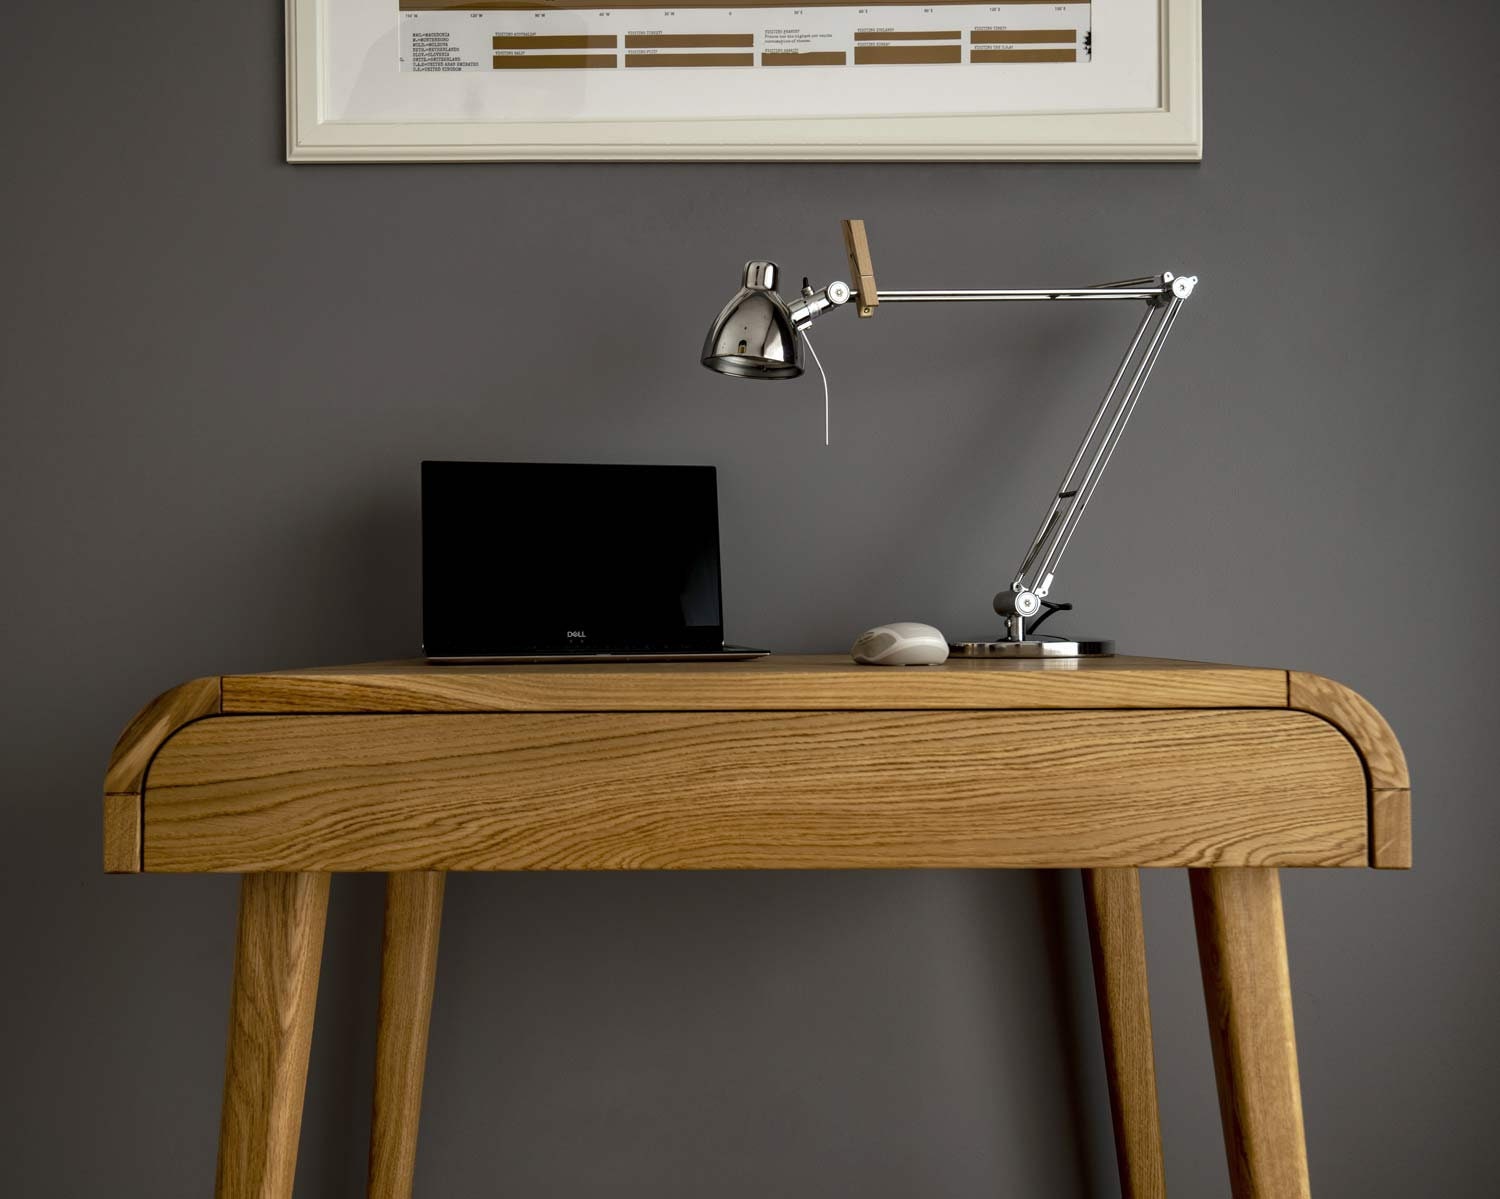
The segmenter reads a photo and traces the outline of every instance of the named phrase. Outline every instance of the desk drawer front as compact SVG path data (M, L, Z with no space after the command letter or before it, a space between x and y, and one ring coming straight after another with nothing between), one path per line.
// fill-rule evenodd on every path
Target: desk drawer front
M1167 711L582 713L218 717L188 725L163 745L148 771L144 796L144 865L155 871L556 869L1362 865L1367 862L1367 789L1361 762L1344 736L1318 718L1289 710L1171 710Z

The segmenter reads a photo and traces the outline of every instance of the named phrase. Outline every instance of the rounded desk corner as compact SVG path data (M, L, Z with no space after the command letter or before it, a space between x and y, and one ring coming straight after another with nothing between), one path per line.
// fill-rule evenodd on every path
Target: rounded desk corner
M145 705L124 729L112 752L104 778L103 867L107 873L134 873L142 870L141 854L143 813L141 798L147 769L160 747L181 728L206 716L217 715L221 709L221 681L218 675L189 681L168 690Z
M1412 866L1410 782L1405 755L1391 726L1368 700L1343 684L1316 674L1288 671L1288 707L1314 715L1337 727L1356 749L1365 767L1370 791L1370 863L1372 867L1406 869Z

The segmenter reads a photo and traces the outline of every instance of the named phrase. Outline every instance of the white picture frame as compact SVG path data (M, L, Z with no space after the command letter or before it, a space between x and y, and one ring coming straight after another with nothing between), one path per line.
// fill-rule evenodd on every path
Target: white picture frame
M328 114L329 6L349 0L286 0L287 160L292 163L654 160L665 161L1198 161L1203 152L1201 0L1159 0L1158 105L1126 111L1021 112L997 114L734 118L710 117L656 120L578 120L565 117L546 121L329 119ZM389 6L394 25L395 0L363 0Z

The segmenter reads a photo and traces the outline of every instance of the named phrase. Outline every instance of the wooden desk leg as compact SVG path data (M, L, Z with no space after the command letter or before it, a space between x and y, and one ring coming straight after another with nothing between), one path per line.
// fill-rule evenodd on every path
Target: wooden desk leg
M369 1199L409 1199L413 1184L423 1080L436 968L445 874L438 872L407 872L388 875L368 1190Z
M242 878L216 1185L217 1199L288 1199L292 1194L323 941L330 877L327 873L255 873Z
M1117 1156L1123 1199L1162 1199L1166 1195L1148 992L1143 921L1138 869L1132 868L1099 868L1082 870L1087 917Z
M1310 1192L1279 877L1276 869L1250 868L1191 869L1192 900L1232 1192L1236 1199L1306 1199Z

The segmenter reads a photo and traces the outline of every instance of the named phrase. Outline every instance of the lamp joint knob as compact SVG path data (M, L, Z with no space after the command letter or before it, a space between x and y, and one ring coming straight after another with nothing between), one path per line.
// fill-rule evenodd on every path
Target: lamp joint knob
M996 594L994 601L994 609L999 615L1030 617L1035 615L1040 611L1041 601L1036 593L1023 589L1019 591L1003 591Z

